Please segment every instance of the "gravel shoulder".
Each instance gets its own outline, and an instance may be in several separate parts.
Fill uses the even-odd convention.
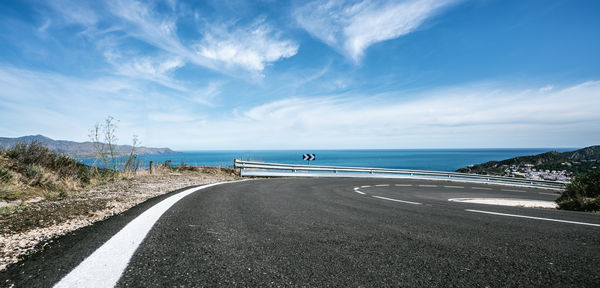
[[[53,238],[60,236],[123,212],[151,198],[182,188],[195,185],[207,184],[238,179],[238,175],[234,170],[214,167],[202,167],[197,171],[185,171],[181,172],[163,171],[152,175],[144,172],[112,182],[96,185],[85,190],[59,199],[30,202],[24,207],[0,214],[0,271],[5,269],[9,265],[17,262],[23,257],[43,249],[46,244],[51,242]]]

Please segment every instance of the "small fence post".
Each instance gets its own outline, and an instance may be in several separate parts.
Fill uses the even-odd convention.
[[[149,170],[150,174],[153,174],[153,166],[154,162],[152,161],[150,161],[149,164]]]

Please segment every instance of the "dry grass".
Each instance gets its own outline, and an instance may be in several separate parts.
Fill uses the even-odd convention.
[[[16,262],[20,255],[32,253],[33,249],[48,240],[122,212],[148,199],[171,191],[190,186],[239,179],[239,173],[230,169],[214,167],[197,167],[183,165],[179,167],[157,166],[152,174],[147,171],[117,171],[92,167],[80,163],[65,155],[53,153],[41,144],[33,142],[28,144],[19,144],[10,150],[0,150],[0,270],[4,269],[8,264]]]
[[[120,178],[110,181],[94,180],[87,186],[65,196],[59,197],[29,198],[28,201],[37,200],[33,202],[21,201],[18,205],[3,209],[4,213],[0,213],[0,270],[4,269],[8,264],[18,261],[20,255],[32,253],[36,247],[42,247],[48,240],[122,212],[150,198],[164,194],[174,190],[194,185],[213,183],[239,179],[239,173],[230,169],[214,167],[197,167],[193,169],[182,169],[182,171],[165,167],[158,167],[153,174],[144,171],[120,174]],[[75,185],[75,183],[66,183],[62,185]]]

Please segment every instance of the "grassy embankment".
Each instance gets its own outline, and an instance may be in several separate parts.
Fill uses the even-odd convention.
[[[20,143],[7,150],[0,150],[0,201],[13,202],[20,201],[16,208],[22,206],[28,201],[37,201],[45,199],[54,199],[67,196],[69,194],[80,190],[91,184],[109,180],[115,176],[112,171],[91,167],[76,161],[67,155],[55,153],[37,142]],[[10,209],[15,209],[15,206],[1,208],[0,212]]]
[[[119,170],[99,168],[86,165],[79,162],[67,155],[53,152],[42,144],[37,142],[20,143],[12,148],[5,150],[0,150],[0,200],[4,205],[0,206],[0,213],[11,211],[25,207],[30,203],[48,200],[59,200],[72,194],[92,187],[126,179],[143,177],[149,174],[148,171],[128,170],[123,171]],[[181,172],[191,173],[195,172],[202,173],[207,173],[208,167],[199,167],[183,165],[174,168],[168,165],[157,165],[154,169],[155,174],[171,174]]]

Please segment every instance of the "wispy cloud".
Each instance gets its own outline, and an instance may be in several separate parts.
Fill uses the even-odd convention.
[[[222,63],[228,68],[230,68],[238,66],[251,71],[262,71],[267,63],[271,63],[279,60],[283,58],[288,58],[295,55],[298,50],[298,45],[290,40],[281,40],[279,34],[275,32],[271,26],[265,23],[264,19],[259,19],[254,24],[240,28],[233,28],[222,26],[214,26],[205,34],[203,39],[195,45],[196,53],[208,59],[215,60]]]
[[[62,21],[66,24],[79,24],[88,27],[92,27],[96,25],[99,19],[97,13],[93,8],[91,2],[74,0],[58,0],[54,1],[49,1],[45,3],[56,11],[60,12],[59,15]]]
[[[311,34],[354,60],[358,62],[368,47],[378,42],[395,38],[411,33],[442,9],[458,1],[452,0],[417,0],[395,1],[390,0],[376,1],[328,0],[330,1],[314,1],[296,9],[294,15],[299,24]]]
[[[213,100],[218,97],[221,93],[221,88],[224,82],[217,81],[213,81],[208,83],[209,84],[204,87],[191,92],[188,98],[189,99],[194,102],[208,106],[213,106]]]
[[[118,138],[127,139],[133,134],[140,135],[146,142],[148,130],[154,123],[167,121],[171,123],[192,121],[197,118],[198,106],[195,101],[184,101],[187,92],[180,92],[170,89],[158,91],[142,82],[120,77],[107,77],[88,79],[62,75],[57,73],[33,71],[6,66],[0,66],[0,86],[5,88],[0,91],[0,122],[12,124],[0,126],[0,135],[15,136],[43,133],[55,138],[84,141],[88,129],[95,123],[102,120],[109,114],[122,120]]]
[[[124,20],[132,26],[125,31],[131,36],[144,41],[191,63],[222,72],[231,71],[238,68],[253,72],[260,73],[268,63],[272,63],[284,58],[291,57],[297,53],[297,45],[290,40],[282,40],[277,32],[261,18],[254,24],[244,27],[230,27],[225,24],[214,24],[199,28],[203,38],[198,41],[191,41],[189,45],[181,41],[177,35],[177,20],[174,16],[166,17],[157,14],[147,5],[134,1],[117,1],[110,7],[113,14]]]
[[[186,91],[187,89],[183,84],[173,79],[172,75],[175,70],[185,65],[185,62],[180,57],[164,55],[152,57],[148,56],[128,56],[119,54],[119,52],[112,50],[107,50],[104,54],[106,59],[115,69],[114,73],[116,74],[139,79],[143,79],[155,82],[169,88],[181,91]]]
[[[168,146],[178,149],[252,149],[335,148],[503,147],[536,146],[572,146],[593,145],[600,133],[600,115],[596,112],[600,104],[600,81],[587,82],[567,87],[548,89],[541,87],[511,88],[505,83],[489,83],[474,85],[462,85],[413,93],[398,91],[375,95],[367,95],[357,92],[316,97],[296,97],[276,100],[255,106],[221,109],[219,113],[209,113],[214,108],[198,105],[220,95],[224,82],[212,81],[191,93],[173,90],[157,91],[141,82],[119,77],[84,79],[47,72],[39,72],[0,66],[0,118],[0,122],[12,124],[0,126],[0,135],[15,136],[42,131],[49,136],[62,139],[85,140],[86,131],[96,122],[110,114],[121,120],[120,139],[129,139],[129,135],[138,134],[147,145]]]
[[[66,22],[86,26],[85,34],[102,48],[107,49],[108,61],[114,64],[114,60],[118,55],[117,50],[136,51],[139,45],[132,45],[131,39],[139,40],[161,51],[168,56],[153,60],[149,60],[148,56],[132,61],[128,64],[118,65],[119,73],[135,71],[141,65],[146,67],[155,66],[149,62],[164,61],[164,58],[175,59],[180,62],[174,69],[189,63],[230,75],[245,75],[249,73],[260,76],[265,67],[284,58],[292,57],[297,53],[298,45],[291,40],[282,39],[281,33],[268,24],[264,17],[258,17],[254,24],[244,27],[233,26],[228,23],[211,23],[197,28],[198,39],[181,39],[178,34],[178,18],[180,14],[173,11],[159,11],[153,3],[130,0],[116,0],[104,2],[102,9],[91,10],[87,5],[69,1],[59,4],[54,3],[50,5]],[[166,84],[163,77],[150,77],[145,73],[138,73],[141,78]],[[177,6],[172,0],[168,5],[175,10]],[[142,55],[148,51],[137,51]],[[136,74],[128,73],[129,77]]]
[[[593,142],[589,136],[600,133],[600,116],[595,110],[600,104],[600,82],[586,82],[570,87],[548,91],[537,89],[504,89],[499,85],[470,85],[440,89],[419,94],[408,95],[412,100],[397,100],[399,92],[369,97],[341,95],[313,98],[291,98],[268,103],[238,113],[238,117],[216,121],[209,121],[202,131],[203,135],[211,136],[203,143],[212,147],[231,144],[211,142],[210,138],[222,139],[224,135],[235,135],[234,145],[222,148],[238,148],[237,143],[246,148],[411,148],[424,147],[438,148],[449,147],[518,147],[526,143],[530,146],[546,147],[551,146],[576,146],[583,142]]]

